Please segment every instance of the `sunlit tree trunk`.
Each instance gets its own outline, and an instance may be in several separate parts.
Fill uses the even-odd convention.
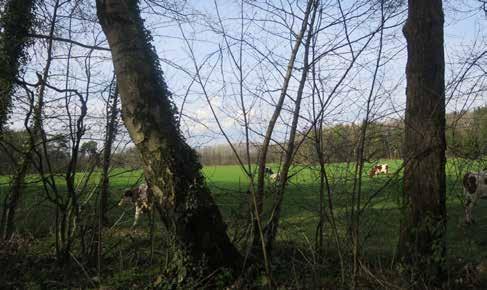
[[[298,129],[298,124],[305,85],[310,67],[309,59],[311,40],[313,36],[313,32],[314,24],[318,7],[319,1],[308,1],[307,17],[304,20],[308,27],[306,39],[304,43],[303,67],[296,96],[296,98],[291,127],[283,162],[280,173],[277,192],[275,194],[275,199],[268,224],[265,227],[265,241],[269,256],[271,256],[273,245],[277,236],[280,219],[281,216],[282,204],[288,180],[288,174],[295,156],[296,136]],[[309,23],[308,22],[309,15],[311,15]]]
[[[150,35],[144,27],[136,0],[97,0],[98,18],[110,45],[122,106],[122,117],[132,139],[142,156],[144,164],[145,175],[152,189],[161,217],[169,232],[173,234],[176,242],[176,257],[179,263],[174,263],[175,267],[184,267],[187,274],[191,274],[193,265],[203,265],[209,273],[222,267],[237,269],[241,262],[241,256],[229,239],[226,232],[226,226],[205,182],[196,152],[186,143],[177,125],[175,106],[171,99],[171,94],[164,80],[157,56],[150,42]]]

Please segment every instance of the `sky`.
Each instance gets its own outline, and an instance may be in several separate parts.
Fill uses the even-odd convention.
[[[470,53],[474,54],[485,48],[487,17],[480,11],[477,1],[447,1],[445,5],[445,39],[446,77],[447,81],[460,71],[458,64],[468,58]],[[377,119],[386,118],[402,118],[405,101],[405,71],[406,57],[405,40],[401,33],[402,23],[407,15],[403,13],[387,22],[392,26],[398,25],[385,32],[383,57],[387,59],[378,72],[380,85],[376,85],[377,102],[372,110]],[[353,76],[342,86],[343,96],[335,98],[330,110],[329,123],[360,122],[365,112],[366,94],[371,85],[370,80],[373,72],[370,63],[375,61],[377,47],[372,46],[370,51],[365,52]],[[161,57],[173,60],[193,72],[188,44],[180,39],[181,33],[176,25],[158,28],[160,37],[156,38],[155,45]],[[259,44],[271,47],[273,53],[283,58],[279,65],[282,72],[286,68],[291,43],[285,41],[286,29],[278,25],[266,24],[272,27],[265,31],[245,21],[246,37]],[[221,36],[208,31],[208,25],[192,20],[190,24],[183,24],[184,32],[188,37],[198,63],[202,63],[207,56],[225,46]],[[216,6],[219,11],[225,25],[226,34],[239,38],[240,8],[237,1],[218,1],[216,5],[213,1],[188,1],[189,5],[213,19],[217,19]],[[223,78],[214,74],[207,78],[213,93],[212,101],[218,110],[218,117],[223,119],[224,127],[238,140],[238,134],[243,131],[235,121],[233,112],[240,111],[236,103],[232,101],[228,88],[223,94],[220,84]],[[258,91],[258,83],[264,81],[273,92],[267,96],[271,101],[277,99],[283,76],[270,71],[260,74],[254,66],[258,59],[252,60],[253,52],[249,49],[246,56],[247,68],[246,80],[254,91]],[[187,113],[198,117],[207,126],[215,128],[213,117],[204,101],[197,101],[200,90],[193,85],[191,93],[195,100],[193,104],[185,107]],[[256,100],[249,91],[245,100],[250,103],[254,101],[258,104],[252,112],[255,122],[254,126],[263,132],[273,108]],[[166,66],[166,75],[170,87],[178,94],[186,91],[190,80],[185,81],[178,71]],[[448,105],[448,111],[459,110],[468,102],[467,107],[485,105],[485,93],[473,99],[467,100],[463,97],[453,98]],[[350,21],[349,25],[356,28],[351,34],[351,38],[358,37],[373,28],[378,19],[376,14],[376,19],[371,19],[370,24],[364,24],[368,17],[358,17],[356,21]],[[324,74],[331,67],[329,74],[339,74],[342,58],[335,56],[324,59],[320,67]],[[326,34],[322,42],[344,42],[344,36],[337,41],[334,34],[344,33],[341,26],[320,33]],[[244,17],[262,21],[261,11],[248,5],[244,9]],[[338,16],[335,1],[326,1],[331,11],[324,13],[330,18]],[[284,114],[282,127],[278,138],[285,139],[289,117]],[[191,127],[192,132],[208,133],[208,129],[204,126],[197,125]],[[342,1],[345,12],[356,1]],[[336,78],[328,76],[329,86],[333,87],[337,82]],[[217,143],[224,140],[216,134]],[[299,23],[295,23],[294,31],[298,31]],[[311,107],[310,102],[306,102],[304,107]],[[302,60],[302,55],[298,55],[298,63]],[[478,46],[471,49],[476,41]],[[302,126],[307,127],[304,120]],[[231,108],[228,114],[226,108]],[[279,60],[277,56],[273,59]]]
[[[143,16],[154,38],[153,43],[159,56],[168,86],[174,92],[174,101],[182,112],[182,129],[192,146],[226,143],[209,107],[213,107],[221,126],[233,143],[245,142],[244,120],[242,110],[242,100],[246,108],[251,140],[257,143],[261,141],[279,94],[295,35],[300,26],[304,1],[297,1],[281,10],[271,9],[259,0],[244,5],[242,27],[240,1],[187,1],[183,9],[185,16],[170,14],[156,7],[143,9]],[[350,18],[346,23],[352,45],[347,45],[347,40],[338,5],[336,0],[325,0],[320,22],[321,31],[316,41],[315,56],[333,50],[319,59],[316,66],[317,84],[324,99],[336,89],[324,111],[326,124],[361,122],[365,115],[369,96],[374,100],[369,111],[373,120],[399,119],[403,117],[405,98],[405,74],[406,50],[401,28],[406,16],[404,7],[390,13],[383,36],[383,50],[379,50],[380,33],[376,33],[364,51],[358,53],[367,42],[366,35],[380,27],[380,13],[370,13],[370,1],[341,1],[342,9]],[[463,72],[461,64],[487,47],[486,29],[487,18],[475,0],[445,1],[445,47],[447,83]],[[89,115],[87,137],[102,140],[104,107],[107,83],[111,79],[113,70],[108,53],[98,51],[90,52],[97,57],[91,61],[91,84],[86,88],[87,73],[85,69],[88,51],[79,47],[72,47],[72,54],[78,56],[70,64],[70,74],[76,77],[67,85],[89,95]],[[473,84],[485,88],[485,79],[479,83],[479,70],[472,69],[464,85],[458,87],[448,104],[449,112],[487,104],[485,91],[473,95],[468,93]],[[276,141],[285,140],[288,133],[297,88],[303,65],[302,48],[298,55],[287,98],[274,135]],[[71,23],[77,32],[70,36],[75,40],[89,44],[96,43],[106,47],[106,43],[94,16],[94,7],[89,5],[80,10],[86,19]],[[302,131],[310,126],[318,96],[312,94],[313,83],[309,80],[305,87],[299,127]],[[59,42],[55,48],[56,59],[51,72],[53,83],[63,86],[68,65],[63,57],[69,47]],[[41,71],[45,61],[45,43],[39,42],[32,49],[32,58],[25,78],[34,81],[35,72]],[[53,117],[47,124],[53,130],[66,130],[68,122]],[[67,18],[61,14],[57,35],[67,37]],[[14,127],[20,128],[26,111],[18,108],[13,120]],[[59,96],[51,90],[53,115],[66,106],[55,101]],[[341,78],[356,54],[360,54],[353,67],[342,82]],[[236,68],[240,65],[240,45],[242,45],[242,96],[240,88],[240,74]],[[76,99],[72,98],[69,108],[75,115],[79,110]],[[40,12],[48,19],[50,11],[48,6]],[[375,66],[380,51],[381,59],[376,73]],[[289,13],[291,9],[298,16],[294,17]],[[239,41],[242,32],[244,41]],[[374,72],[378,77],[373,81]]]

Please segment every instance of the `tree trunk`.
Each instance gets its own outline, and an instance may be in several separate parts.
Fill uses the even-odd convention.
[[[15,226],[15,217],[16,209],[22,193],[24,189],[24,182],[27,171],[31,165],[32,153],[32,147],[28,145],[27,151],[22,154],[22,158],[19,163],[16,167],[16,171],[13,177],[11,182],[9,191],[5,197],[4,208],[2,213],[2,217],[0,225],[0,238],[4,240],[8,240],[14,232]]]
[[[445,236],[446,229],[445,184],[445,96],[444,73],[443,26],[444,19],[441,0],[424,1],[420,0],[409,0],[409,9],[408,18],[404,28],[404,33],[407,40],[408,54],[408,59],[406,71],[407,77],[407,101],[405,119],[405,153],[404,189],[405,199],[404,215],[401,225],[399,245],[399,252],[403,262],[412,275],[413,283],[439,286],[446,273],[445,268],[445,257],[446,253]]]
[[[10,0],[5,5],[5,9],[0,22],[0,27],[3,30],[0,35],[0,134],[2,134],[11,109],[12,102],[11,99],[14,89],[15,80],[18,74],[20,66],[24,60],[25,56],[25,50],[28,39],[29,30],[31,29],[33,17],[32,13],[35,1],[31,0]]]
[[[207,272],[212,272],[220,268],[239,269],[242,258],[227,236],[226,226],[205,182],[196,152],[186,143],[177,125],[176,114],[177,110],[171,99],[171,95],[164,80],[157,56],[150,42],[150,33],[144,28],[137,2],[133,0],[118,1],[114,0],[97,0],[97,11],[99,20],[110,46],[122,104],[122,117],[131,137],[137,148],[141,153],[144,164],[145,175],[152,189],[160,215],[169,232],[173,234],[176,242],[176,258],[179,272],[191,275],[194,266],[203,266]]]

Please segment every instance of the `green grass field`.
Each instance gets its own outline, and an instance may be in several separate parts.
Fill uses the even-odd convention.
[[[393,256],[398,237],[400,213],[399,206],[402,182],[401,162],[389,160],[390,171],[389,175],[382,175],[371,178],[367,174],[371,164],[366,164],[362,179],[362,205],[366,205],[361,218],[361,235],[364,255],[373,259],[389,259]],[[476,164],[459,160],[450,160],[447,167],[448,251],[450,259],[461,258],[468,261],[478,262],[487,257],[487,201],[480,201],[473,213],[477,223],[467,227],[463,225],[463,214],[461,177],[465,171],[482,169],[484,164]],[[314,167],[295,166],[292,172],[296,173],[290,181],[284,200],[278,242],[284,248],[289,244],[296,244],[305,249],[314,245],[319,208],[319,182],[318,169]],[[248,187],[248,181],[239,166],[209,166],[204,168],[204,174],[218,204],[229,226],[229,234],[233,238],[240,236],[247,230],[246,226],[248,205],[246,191]],[[31,235],[39,239],[38,252],[44,254],[52,253],[54,213],[53,206],[45,198],[45,193],[35,176],[29,176],[29,182],[17,215],[17,229],[22,234]],[[353,184],[353,176],[354,164],[342,164],[327,165],[331,187],[334,211],[337,221],[340,235],[345,235]],[[141,171],[130,171],[118,169],[112,172],[111,185],[111,200],[112,208],[109,213],[110,219],[120,221],[112,229],[110,244],[115,244],[128,232],[133,220],[132,208],[128,207],[118,208],[116,204],[124,189],[134,185],[141,178]],[[334,248],[330,227],[325,224],[325,241],[329,247]],[[95,173],[88,182],[88,187],[95,190],[99,179],[99,174]],[[147,231],[148,218],[144,216],[142,224],[137,230],[142,236]],[[0,177],[2,197],[8,186],[8,177]],[[62,180],[59,176],[59,190],[63,190]],[[85,179],[80,175],[78,179],[82,185]]]

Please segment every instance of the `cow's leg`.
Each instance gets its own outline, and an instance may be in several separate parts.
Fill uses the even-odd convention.
[[[134,227],[136,226],[140,217],[141,211],[142,211],[141,207],[137,206],[135,208],[135,214],[133,226]]]
[[[478,200],[478,195],[476,192],[472,194],[471,194],[467,192],[465,194],[464,208],[465,206],[465,223],[468,224],[474,223],[474,220],[472,216],[472,211]]]

